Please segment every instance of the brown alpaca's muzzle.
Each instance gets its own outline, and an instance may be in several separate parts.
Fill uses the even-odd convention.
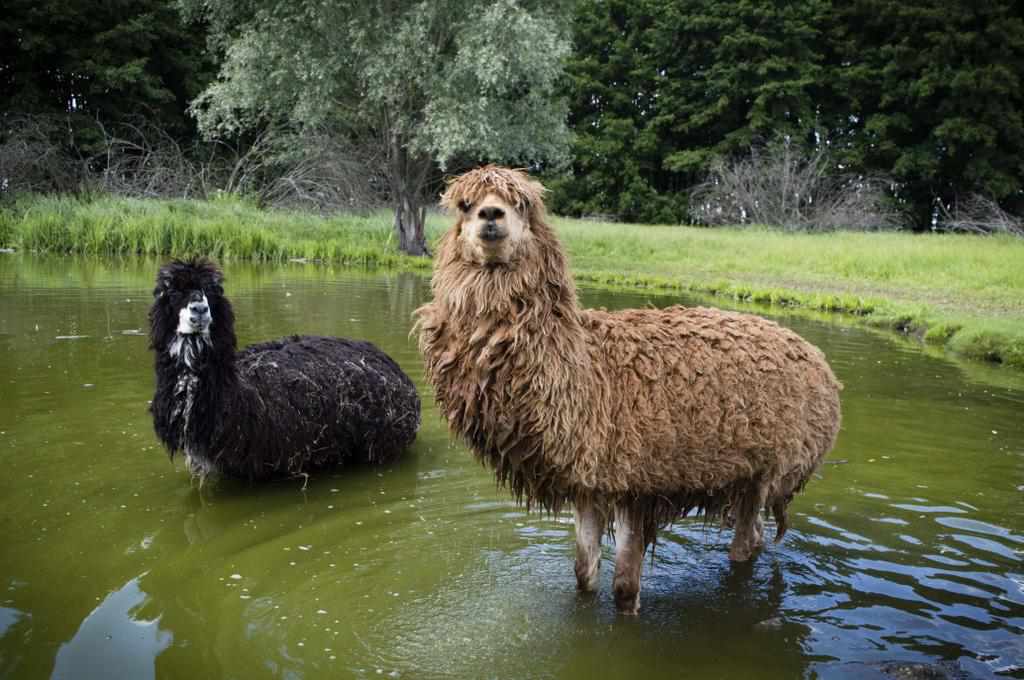
[[[484,265],[492,265],[509,264],[526,233],[526,224],[521,215],[501,197],[493,194],[488,194],[474,204],[464,203],[460,204],[461,215],[458,230],[459,238],[463,241],[466,255],[472,260]]]
[[[481,220],[478,233],[479,239],[486,244],[491,243],[499,243],[508,237],[509,232],[507,227],[499,223],[505,216],[505,212],[501,208],[495,207],[484,207],[480,209],[478,216]]]
[[[508,235],[508,231],[493,222],[488,222],[480,226],[479,233],[479,239],[485,244],[496,244],[506,239]]]

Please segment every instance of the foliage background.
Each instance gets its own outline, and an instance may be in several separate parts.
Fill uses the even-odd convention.
[[[800,0],[784,3],[758,3],[741,0],[698,2],[691,0],[580,0],[575,11],[574,49],[566,68],[572,80],[569,127],[575,132],[573,173],[555,184],[555,209],[572,215],[601,214],[627,221],[684,222],[688,213],[686,189],[698,182],[715,159],[744,157],[751,148],[783,135],[811,150],[824,145],[842,171],[892,178],[895,198],[916,230],[930,228],[937,200],[948,206],[974,193],[993,198],[1018,214],[1023,206],[1022,181],[1024,174],[1024,23],[1018,3],[987,0],[950,4],[916,0],[894,2],[887,0]]]
[[[396,224],[403,219],[400,199],[412,201],[414,213],[430,202],[443,174],[485,161],[513,162],[545,175],[554,212],[632,222],[679,223],[692,221],[691,190],[705,181],[715,164],[737,162],[781,138],[810,156],[825,151],[837,175],[885,179],[892,204],[915,230],[931,229],[944,212],[975,204],[977,196],[1017,216],[1024,212],[1024,20],[1018,2],[991,0],[949,4],[918,0],[796,0],[781,4],[742,0],[503,0],[486,4],[457,0],[432,3],[394,0],[379,3],[164,0],[70,2],[11,0],[0,25],[0,174],[4,174],[3,153],[24,130],[18,115],[50,115],[60,123],[34,127],[33,144],[45,138],[65,164],[78,163],[90,171],[103,170],[104,132],[130,122],[161,130],[187,154],[209,154],[200,130],[240,155],[274,128],[293,136],[309,126],[335,135],[334,146],[357,160],[379,198],[396,206]],[[66,189],[82,175],[48,167],[49,188]],[[255,184],[280,182],[280,174],[249,173]],[[315,191],[289,204],[316,203]]]

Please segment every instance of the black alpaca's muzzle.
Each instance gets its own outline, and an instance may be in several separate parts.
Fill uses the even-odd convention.
[[[208,301],[203,291],[193,291],[189,297],[189,302],[179,311],[179,324],[177,330],[179,334],[207,333],[212,320]]]
[[[192,302],[188,306],[190,316],[189,319],[192,324],[197,326],[204,322],[209,320],[209,306],[202,302]]]

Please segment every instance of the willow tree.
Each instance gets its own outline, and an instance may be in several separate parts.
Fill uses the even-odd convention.
[[[214,46],[224,55],[219,76],[191,106],[206,136],[236,134],[281,121],[300,127],[330,123],[364,140],[375,140],[376,151],[384,157],[398,245],[405,253],[426,254],[424,230],[427,184],[434,167],[444,168],[455,159],[489,160],[513,163],[563,163],[567,154],[566,101],[561,93],[563,61],[570,48],[568,4],[529,0],[480,3],[469,0],[412,1],[306,0],[284,3],[273,0],[180,0],[187,16],[207,21]]]

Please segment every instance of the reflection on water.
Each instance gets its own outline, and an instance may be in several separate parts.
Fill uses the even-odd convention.
[[[14,625],[24,618],[25,614],[16,609],[5,607],[0,607],[0,639]]]
[[[59,647],[52,676],[53,680],[89,677],[113,677],[138,679],[155,678],[155,658],[172,643],[173,635],[159,627],[160,616],[152,620],[138,619],[135,615],[146,599],[146,594],[139,588],[139,578],[129,580],[120,590],[109,594],[83,621],[74,636]]]
[[[492,476],[449,439],[433,405],[409,331],[411,313],[430,293],[423,276],[297,265],[278,267],[227,266],[242,344],[295,332],[367,337],[393,356],[420,386],[425,409],[421,434],[409,457],[387,468],[354,468],[314,478],[304,493],[298,481],[255,487],[228,481],[200,495],[157,446],[145,408],[153,388],[152,363],[143,333],[156,262],[94,262],[7,256],[0,266],[0,456],[5,513],[0,514],[0,677],[474,677],[519,678],[651,677],[883,678],[891,662],[930,664],[930,669],[983,678],[1024,676],[1024,382],[1018,375],[954,363],[873,333],[794,317],[780,319],[823,348],[844,384],[844,427],[831,461],[793,505],[794,528],[750,565],[732,566],[726,558],[729,533],[689,520],[663,533],[643,581],[643,611],[637,619],[617,616],[610,596],[611,546],[605,546],[601,592],[583,598],[574,592],[571,516],[526,515],[495,488]],[[585,304],[610,307],[677,304],[676,298],[584,290]]]

